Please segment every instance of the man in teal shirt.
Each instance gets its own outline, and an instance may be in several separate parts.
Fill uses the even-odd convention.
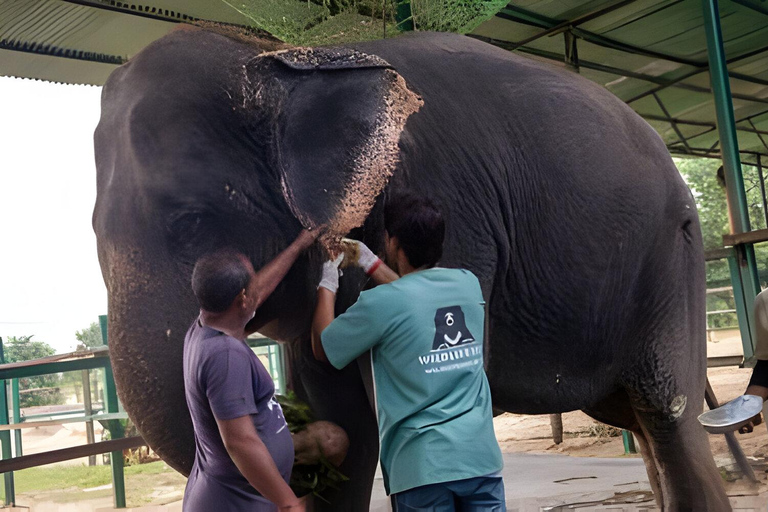
[[[313,320],[312,345],[315,357],[340,369],[371,349],[381,448],[381,462],[385,485],[395,511],[505,511],[503,482],[500,476],[502,458],[493,428],[490,392],[483,364],[484,311],[481,290],[477,279],[470,271],[435,267],[442,254],[444,223],[439,211],[429,201],[410,195],[391,198],[385,209],[387,259],[398,274],[385,265],[363,244],[357,241],[358,264],[380,285],[361,294],[356,304],[334,320],[335,293],[338,286],[338,268],[341,258],[326,263],[318,290],[318,302]]]

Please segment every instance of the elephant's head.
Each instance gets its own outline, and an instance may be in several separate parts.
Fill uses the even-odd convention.
[[[389,65],[377,57],[341,49],[288,49],[268,51],[202,30],[175,32],[156,42],[113,73],[102,90],[102,118],[94,136],[99,190],[93,219],[103,276],[109,292],[109,328],[111,357],[122,403],[149,445],[175,468],[186,474],[193,464],[194,444],[183,391],[181,356],[184,336],[198,309],[190,290],[190,274],[198,256],[224,246],[235,247],[248,256],[257,269],[270,260],[305,227],[328,226],[327,242],[363,225],[398,162],[398,140],[408,117],[420,107],[420,100]],[[249,326],[286,343],[307,336],[323,254],[319,246],[300,259]],[[348,304],[363,286],[362,275],[345,282]]]

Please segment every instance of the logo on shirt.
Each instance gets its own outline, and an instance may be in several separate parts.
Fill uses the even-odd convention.
[[[447,307],[437,309],[434,320],[436,331],[432,347],[432,351],[444,350],[476,341],[466,325],[464,314],[460,306],[456,306]]]

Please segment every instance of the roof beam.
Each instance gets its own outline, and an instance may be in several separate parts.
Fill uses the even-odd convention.
[[[644,118],[655,121],[667,122],[671,124],[675,124],[691,126],[698,126],[712,128],[716,127],[715,123],[700,121],[687,120],[678,118],[671,117],[665,113],[665,116],[661,116],[653,114],[649,114],[637,113]],[[741,127],[736,127],[737,131],[768,136],[768,131],[760,130],[753,126],[753,128]],[[698,134],[693,136],[694,138],[709,132],[709,130]]]
[[[540,33],[522,40],[515,43],[516,46],[521,46],[541,38],[569,28],[572,28],[624,7],[636,1],[637,0],[623,0],[603,8],[581,16],[573,20],[563,22],[550,27]],[[551,22],[548,19],[546,23]]]
[[[701,62],[672,56],[649,50],[617,41],[597,34],[580,29],[574,28],[573,30],[574,34],[589,42],[629,53],[641,55],[652,58],[665,60],[695,67],[699,67],[707,64]],[[564,23],[569,23],[561,20],[555,20],[544,17],[518,7],[508,6],[495,15],[495,16],[512,21],[519,21],[523,20],[530,21],[537,20],[540,26],[544,28],[549,29]]]
[[[655,93],[654,97],[658,105],[666,117],[670,119],[669,123],[670,123],[673,129],[677,135],[679,139],[683,144],[688,152],[690,153],[691,149],[686,138],[683,135],[678,126],[678,122],[676,120],[672,119],[668,111],[661,100]]]
[[[628,4],[631,0],[626,0],[570,21],[565,21],[548,18],[518,7],[509,5],[495,16],[502,18],[525,23],[545,28],[544,32],[517,42],[512,42],[512,50],[538,39],[569,27],[573,27],[572,32],[586,41],[620,51],[673,62],[698,68],[689,75],[685,75],[678,80],[683,80],[701,72],[708,70],[708,63],[685,59],[619,42],[601,35],[576,28],[576,25],[584,23]],[[733,78],[768,86],[768,81],[738,73],[728,73]],[[758,54],[768,50],[768,46],[728,60],[729,64]],[[662,89],[656,89],[652,92],[657,92]],[[633,98],[630,102],[641,98]],[[641,97],[647,96],[650,92]]]
[[[589,61],[579,59],[579,66],[589,69],[617,75],[646,81],[660,85],[660,87],[642,93],[642,98],[670,86],[686,90],[707,94],[711,94],[711,88],[682,83],[678,80],[667,80],[663,78],[604,65]],[[484,41],[504,49],[514,50],[535,55],[549,59],[562,62],[564,57],[562,55],[555,53],[528,47],[515,47],[514,43],[492,39],[484,36],[473,35],[469,34],[473,38]],[[731,96],[740,100],[764,104],[768,104],[768,98],[761,98],[735,93]],[[640,98],[637,96],[629,100],[624,100],[627,104]]]

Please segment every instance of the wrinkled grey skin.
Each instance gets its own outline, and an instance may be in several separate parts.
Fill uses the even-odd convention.
[[[350,46],[387,61],[423,103],[399,133],[396,165],[377,170],[394,174],[372,208],[364,207],[365,224],[351,233],[379,252],[383,244],[382,204],[393,190],[406,187],[432,198],[444,212],[448,229],[442,266],[469,268],[479,277],[488,306],[487,367],[495,407],[511,412],[538,414],[581,409],[599,420],[636,433],[657,499],[665,510],[726,510],[730,509],[705,434],[695,418],[702,410],[706,365],[703,251],[695,205],[659,137],[643,120],[610,93],[580,77],[461,36],[420,34]],[[197,313],[188,282],[194,260],[204,252],[229,244],[244,251],[258,269],[291,241],[305,223],[340,225],[342,197],[346,192],[363,190],[375,176],[354,174],[361,159],[349,157],[377,141],[376,125],[394,81],[385,63],[351,59],[354,64],[323,66],[329,57],[321,55],[300,70],[261,53],[257,41],[249,46],[212,33],[176,32],[151,45],[111,76],[103,91],[102,119],[95,136],[99,188],[94,220],[103,274],[108,288],[112,359],[121,400],[149,444],[178,471],[188,472],[195,453],[182,387],[181,354],[184,332]],[[366,511],[377,454],[376,426],[358,365],[339,371],[315,362],[309,349],[309,325],[323,254],[318,246],[298,261],[250,326],[287,344],[293,386],[314,408],[318,417],[341,425],[350,437],[350,454],[341,469],[353,480],[319,510]],[[366,283],[361,273],[347,270],[342,278],[337,310],[346,310]]]

